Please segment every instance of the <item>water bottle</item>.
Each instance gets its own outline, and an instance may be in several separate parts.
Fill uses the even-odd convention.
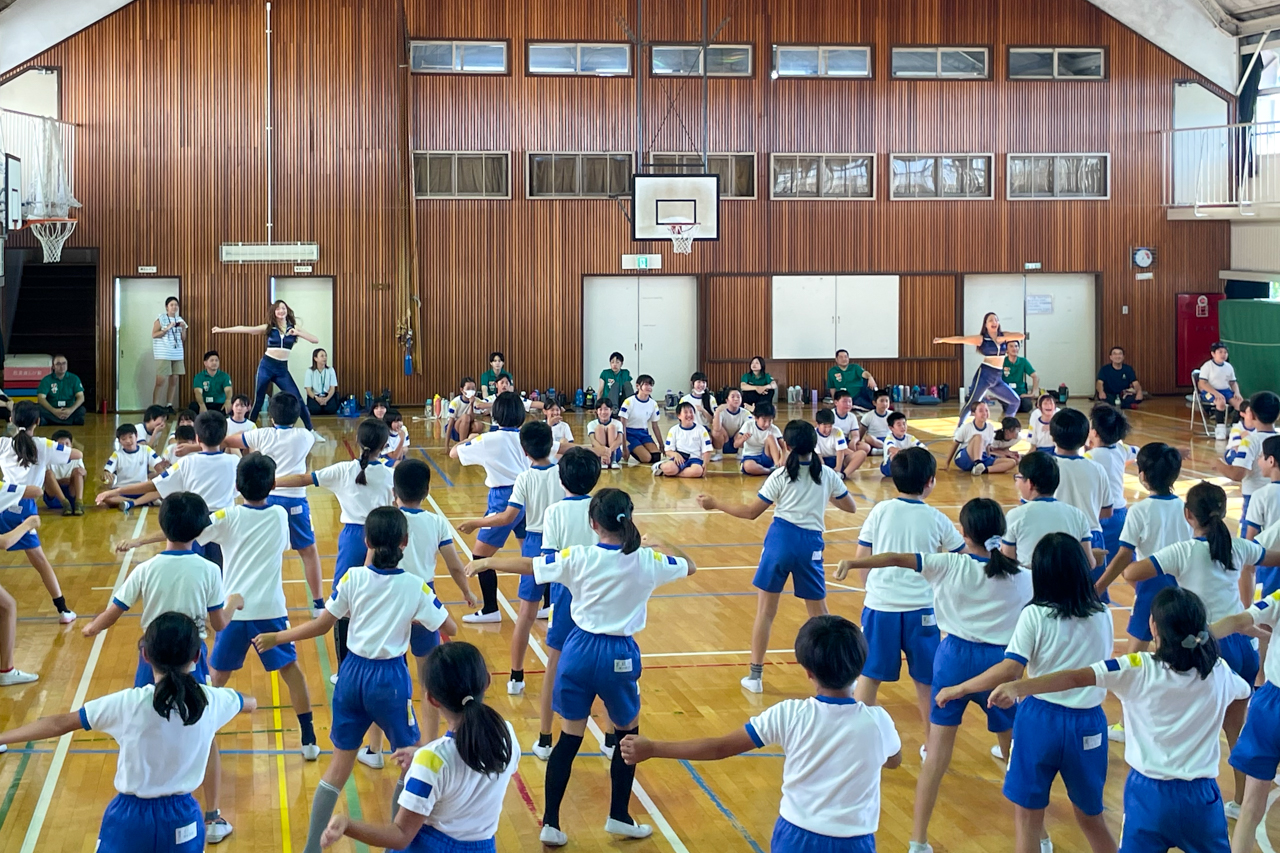
[[[546,399],[554,401],[556,398],[556,389],[553,387],[549,387],[547,390]]]
[[[812,389],[810,393],[811,397],[810,401],[812,405],[817,405],[818,401],[818,392],[816,389]]]
[[[584,390],[578,387],[574,393],[573,401],[575,408],[582,408],[584,405]]]
[[[535,388],[532,393],[530,399],[534,401],[540,401],[541,397],[540,396],[540,389]]]

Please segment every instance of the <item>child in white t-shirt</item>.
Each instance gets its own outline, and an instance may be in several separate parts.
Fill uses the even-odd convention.
[[[711,461],[720,461],[723,454],[735,454],[737,450],[734,439],[745,423],[751,419],[752,414],[743,404],[741,390],[731,388],[726,398],[726,402],[718,406],[712,416],[710,430],[715,451]]]
[[[817,435],[817,443],[815,451],[826,466],[841,473],[848,462],[849,449],[842,431],[835,427],[835,417],[831,409],[820,408],[815,412],[815,428]]]
[[[619,467],[623,456],[623,446],[625,439],[625,428],[621,421],[613,416],[612,404],[606,399],[601,399],[596,410],[597,417],[587,425],[587,434],[589,438],[591,451],[601,458],[602,467],[615,469]]]
[[[120,447],[111,454],[103,469],[102,482],[111,488],[121,488],[143,483],[154,473],[158,474],[169,467],[149,445],[139,444],[135,425],[126,423],[116,429],[116,439]],[[134,506],[158,502],[160,495],[153,493],[132,501],[122,497],[114,496],[103,501],[103,505],[122,508],[127,512]]]
[[[670,428],[664,443],[665,458],[653,465],[653,473],[669,477],[696,478],[703,477],[713,451],[710,433],[698,422],[695,406],[688,402],[681,402],[677,408],[679,423]]]
[[[892,469],[891,462],[896,454],[906,449],[925,446],[916,437],[909,434],[907,430],[907,418],[905,413],[896,411],[889,414],[887,421],[890,431],[883,441],[884,447],[884,459],[880,466],[880,474],[885,477],[890,477]]]
[[[1112,513],[1112,485],[1105,470],[1098,463],[1084,457],[1081,451],[1087,440],[1091,429],[1089,420],[1083,413],[1075,409],[1063,408],[1056,413],[1051,423],[1051,435],[1055,445],[1054,456],[1059,468],[1059,486],[1056,495],[1057,499],[1081,509],[1090,519],[1092,526],[1092,548],[1105,551],[1105,541],[1101,525]],[[1101,576],[1102,568],[1096,568],[1095,581]]]
[[[544,413],[547,425],[552,429],[552,442],[556,447],[555,456],[556,460],[575,445],[572,429],[563,419],[563,410],[556,399],[548,398],[544,404]]]
[[[1128,512],[1125,494],[1125,469],[1136,460],[1137,448],[1124,443],[1123,439],[1129,434],[1129,423],[1123,412],[1107,403],[1098,403],[1093,408],[1090,415],[1091,429],[1084,456],[1099,465],[1105,473],[1110,490],[1111,515],[1101,522],[1108,562],[1113,559],[1119,547],[1119,539]]]
[[[1203,402],[1213,404],[1215,411],[1215,438],[1220,440],[1228,438],[1227,421],[1236,419],[1232,414],[1237,414],[1244,400],[1241,394],[1233,366],[1227,361],[1229,353],[1227,344],[1215,341],[1210,348],[1210,359],[1199,368],[1198,391]]]
[[[476,417],[477,389],[475,380],[468,375],[460,380],[459,393],[448,402],[444,430],[446,438],[445,449],[449,450],[454,444],[467,440],[473,435],[482,433],[485,425]]]
[[[674,742],[653,741],[641,736],[625,736],[619,747],[628,765],[658,757],[686,760],[719,760],[777,743],[783,748],[782,797],[770,847],[774,850],[872,850],[879,824],[881,769],[896,769],[901,763],[901,740],[887,711],[855,699],[853,686],[862,668],[865,647],[857,625],[837,615],[820,615],[806,621],[797,635],[794,652],[817,694],[811,698],[783,700],[751,718],[744,728],[716,738]]]
[[[1032,448],[1043,452],[1052,453],[1055,448],[1050,433],[1050,424],[1057,411],[1057,399],[1055,395],[1048,393],[1042,393],[1037,401],[1036,408],[1030,415],[1029,421],[1030,427],[1027,437]]]
[[[774,425],[775,409],[772,403],[763,401],[755,405],[752,419],[745,422],[734,441],[740,457],[741,473],[753,476],[767,476],[784,460],[785,448],[782,432]]]
[[[995,425],[989,420],[990,412],[986,402],[978,402],[972,409],[973,417],[964,421],[956,430],[944,469],[949,469],[953,460],[959,469],[978,476],[984,473],[1002,473],[1013,469],[1017,464],[1017,460],[1007,457],[997,457],[989,451],[995,439]]]
[[[1002,552],[1028,568],[1031,564],[1032,556],[1040,540],[1052,533],[1064,533],[1080,544],[1090,571],[1094,568],[1094,557],[1092,549],[1092,526],[1088,517],[1079,509],[1054,498],[1059,485],[1059,467],[1050,454],[1029,453],[1019,463],[1015,485],[1023,502],[1006,513],[1007,529],[1001,545]]]
[[[395,464],[403,459],[408,450],[410,443],[407,427],[403,424],[403,418],[398,409],[388,408],[383,417],[383,421],[387,424],[389,433],[388,441],[384,447],[382,456]]]
[[[1263,474],[1259,461],[1260,453],[1265,442],[1270,438],[1277,435],[1275,425],[1280,416],[1280,397],[1270,391],[1256,392],[1249,400],[1244,419],[1251,422],[1252,430],[1243,435],[1229,463],[1222,459],[1215,459],[1213,465],[1215,472],[1240,483],[1243,505],[1241,518],[1240,535],[1245,536],[1247,516],[1254,494],[1268,483],[1268,477]]]
[[[874,409],[863,414],[861,421],[863,440],[871,449],[872,455],[882,455],[884,448],[884,440],[890,431],[887,419],[890,413],[891,396],[887,387],[874,391]]]
[[[650,464],[662,457],[659,448],[663,441],[660,430],[661,406],[652,396],[654,378],[643,373],[636,381],[636,393],[622,402],[617,414],[624,426],[628,453],[641,464]]]
[[[1268,481],[1254,492],[1246,513],[1243,539],[1257,539],[1264,530],[1269,532],[1265,544],[1269,545],[1280,529],[1277,525],[1280,520],[1280,436],[1268,436],[1257,453],[1257,464],[1260,472]],[[1262,587],[1264,597],[1280,588],[1280,571],[1273,567],[1257,567],[1257,581]]]
[[[705,373],[696,372],[690,376],[691,392],[682,396],[679,403],[687,402],[694,406],[697,423],[710,431],[711,418],[716,406],[715,397],[708,391],[708,379]]]
[[[47,507],[52,510],[62,509],[64,517],[83,513],[83,502],[84,484],[87,477],[87,472],[82,459],[74,459],[67,462],[50,464],[47,469],[43,499]],[[69,449],[75,449],[73,435],[69,430],[61,429],[54,432],[50,437],[56,444]],[[50,489],[53,484],[57,485],[57,491]]]

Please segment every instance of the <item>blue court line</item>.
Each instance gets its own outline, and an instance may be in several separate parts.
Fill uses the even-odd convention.
[[[424,448],[419,447],[418,450],[435,471],[438,473],[448,487],[452,487],[455,485],[444,471],[432,458]]]
[[[695,782],[728,821],[747,842],[755,853],[765,853],[745,827],[717,796],[688,760],[680,760],[679,762],[691,776]]]

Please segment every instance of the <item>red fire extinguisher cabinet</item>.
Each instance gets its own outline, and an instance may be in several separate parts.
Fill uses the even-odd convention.
[[[1221,293],[1178,293],[1176,298],[1177,352],[1177,386],[1189,386],[1191,382],[1191,372],[1201,366],[1209,357],[1209,347],[1219,337],[1218,304],[1225,296]]]

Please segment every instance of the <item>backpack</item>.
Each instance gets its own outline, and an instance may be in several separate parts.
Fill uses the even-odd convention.
[[[360,416],[361,412],[360,407],[354,395],[349,395],[340,402],[337,412],[337,416],[343,418],[356,418]]]

